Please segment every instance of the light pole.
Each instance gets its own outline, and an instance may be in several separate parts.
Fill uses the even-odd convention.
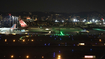
[[[16,23],[18,26],[18,17],[16,17]]]
[[[18,17],[16,17],[17,22],[16,20],[17,24],[17,29],[18,27]]]
[[[11,28],[11,19],[12,19],[10,14],[9,16],[10,26]]]
[[[12,16],[13,25],[15,22],[15,16]]]

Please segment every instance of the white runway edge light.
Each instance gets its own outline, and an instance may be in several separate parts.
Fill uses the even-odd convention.
[[[94,55],[84,55],[84,58],[88,59],[92,58],[96,58],[96,56]]]
[[[12,56],[11,54],[11,58],[14,58],[13,54]]]
[[[29,58],[29,55],[27,55],[26,58]]]
[[[47,27],[45,30],[49,30]]]

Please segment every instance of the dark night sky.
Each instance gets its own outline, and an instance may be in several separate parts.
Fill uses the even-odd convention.
[[[45,11],[48,12],[52,11],[57,12],[62,12],[71,13],[76,12],[74,13],[79,12],[85,12],[92,11],[105,12],[105,5],[104,1],[100,0],[0,0],[0,11],[7,12],[12,12],[10,11],[14,12],[27,11],[43,11],[41,12]]]

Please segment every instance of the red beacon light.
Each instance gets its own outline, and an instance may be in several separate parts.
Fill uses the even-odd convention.
[[[100,19],[103,20],[103,18]]]
[[[11,14],[8,15],[11,16]]]

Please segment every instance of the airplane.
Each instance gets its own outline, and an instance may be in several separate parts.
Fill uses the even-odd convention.
[[[0,33],[3,34],[9,33],[13,31],[15,28],[16,30],[16,24],[15,24],[10,28],[0,28]]]
[[[89,31],[85,29],[80,31],[82,33],[89,33]]]
[[[21,26],[20,29],[26,29],[26,30],[30,28],[34,28],[36,27],[31,27],[26,24],[21,18],[19,21],[19,22]],[[48,30],[48,28],[44,29],[47,30]],[[39,28],[39,27],[38,26],[38,28]]]
[[[19,21],[19,22],[21,26],[20,29],[24,29],[20,31],[23,32],[28,32],[28,30],[38,29],[39,31],[39,26],[38,28],[34,27],[31,27],[26,24],[21,18]],[[46,28],[44,29],[49,32],[50,29]],[[42,29],[41,28],[41,30],[42,30]]]
[[[27,27],[27,25],[24,21],[20,19],[19,22],[22,28],[23,27]]]

